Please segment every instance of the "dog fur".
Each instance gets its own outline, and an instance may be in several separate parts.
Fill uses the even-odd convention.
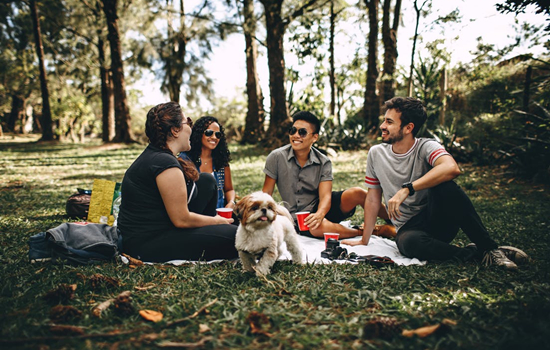
[[[302,264],[302,252],[294,226],[292,217],[289,212],[284,206],[277,204],[269,194],[261,192],[255,192],[242,198],[235,207],[236,216],[241,220],[236,235],[236,248],[245,271],[254,272],[258,275],[268,275],[272,267],[282,253],[282,243],[285,242],[294,263]]]

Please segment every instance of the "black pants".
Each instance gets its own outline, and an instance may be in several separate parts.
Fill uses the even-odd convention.
[[[472,251],[449,244],[456,236],[460,228],[476,246],[480,252],[497,248],[497,244],[490,237],[471,201],[461,188],[453,181],[448,181],[428,190],[428,207],[416,216],[410,219],[405,225],[400,228],[396,237],[396,242],[400,252],[407,257],[412,257],[424,260],[446,260],[454,258],[465,260],[472,257]]]
[[[134,257],[147,262],[163,262],[171,260],[201,260],[230,259],[238,257],[235,245],[236,226],[224,224],[187,229],[176,228],[163,232],[152,239],[137,245],[125,246],[124,250]],[[193,198],[189,204],[189,211],[215,217],[218,192],[217,191],[217,184],[213,176],[207,173],[201,173],[199,179],[196,183],[198,195]]]

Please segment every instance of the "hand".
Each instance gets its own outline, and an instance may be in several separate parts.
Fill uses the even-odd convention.
[[[215,223],[212,224],[230,224],[234,222],[234,219],[232,218],[225,218],[219,215],[217,215],[213,217],[215,219]]]
[[[387,211],[390,219],[396,219],[400,217],[401,213],[399,209],[400,206],[403,202],[408,196],[409,192],[407,188],[404,188],[400,190],[388,201],[387,207]]]
[[[225,207],[228,208],[234,209],[235,205],[234,201],[229,201],[226,205]]]
[[[343,240],[342,239],[341,244],[345,244],[350,246],[367,245],[363,243],[362,239],[360,240]]]
[[[308,226],[310,230],[313,230],[319,227],[324,219],[324,215],[318,212],[314,213],[310,213],[310,214],[304,221],[304,223]]]

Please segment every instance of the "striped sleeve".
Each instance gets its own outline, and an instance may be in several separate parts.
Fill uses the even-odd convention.
[[[376,151],[376,150],[373,146],[369,152],[367,159],[365,179],[365,185],[369,188],[381,188],[380,182],[378,178],[374,169],[374,159]]]
[[[434,166],[435,161],[440,157],[444,155],[450,155],[443,147],[439,147],[441,148],[436,149],[429,154],[429,156],[428,161],[431,166]]]

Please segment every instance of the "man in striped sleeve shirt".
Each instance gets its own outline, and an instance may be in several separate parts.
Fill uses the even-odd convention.
[[[369,189],[365,203],[365,219],[362,240],[357,241],[345,240],[343,244],[354,245],[362,244],[367,245],[376,221],[376,216],[383,194],[389,216],[397,230],[396,242],[400,252],[406,256],[426,260],[445,260],[457,258],[466,261],[480,257],[486,265],[499,265],[511,270],[517,269],[517,263],[528,261],[528,256],[522,251],[513,247],[498,247],[497,243],[491,238],[469,198],[459,186],[453,181],[461,172],[454,158],[435,140],[414,137],[427,119],[422,101],[412,98],[395,97],[385,103],[387,109],[384,120],[380,127],[382,134],[382,143],[371,148],[368,154],[365,182]],[[457,234],[460,227],[473,243],[464,248],[450,244]]]

